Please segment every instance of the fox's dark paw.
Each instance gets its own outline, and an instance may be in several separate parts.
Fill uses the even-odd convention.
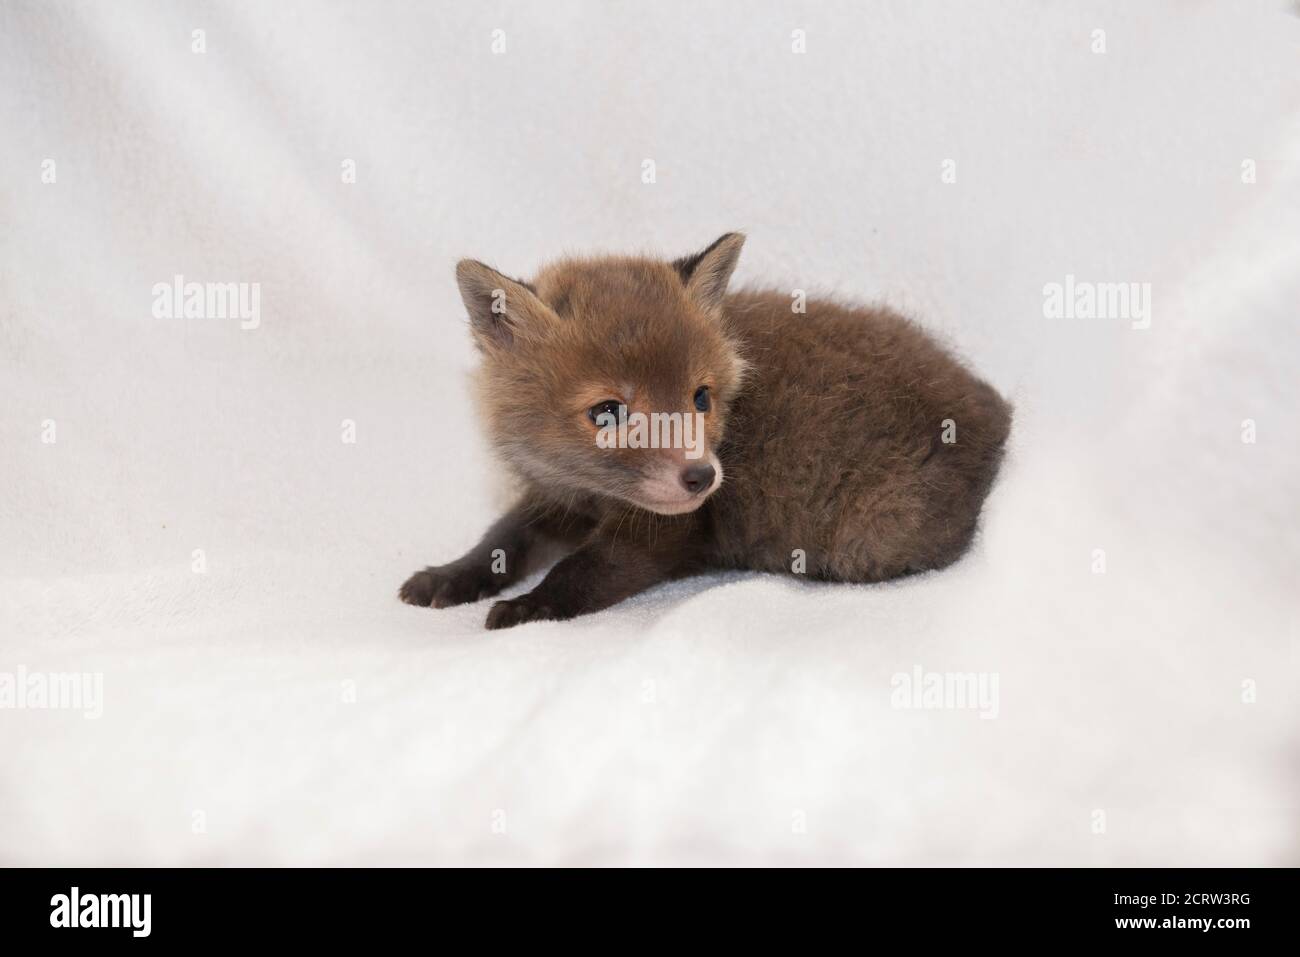
[[[449,566],[427,568],[411,576],[400,588],[399,597],[404,603],[424,607],[443,608],[476,601],[492,596],[500,591],[501,585],[490,572]]]
[[[529,594],[525,594],[516,598],[496,602],[489,611],[486,621],[486,626],[489,630],[506,628],[529,621],[555,620],[560,617],[552,608]]]

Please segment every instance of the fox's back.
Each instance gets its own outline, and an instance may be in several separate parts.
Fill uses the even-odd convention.
[[[951,563],[969,544],[981,504],[995,475],[1010,425],[1010,410],[1004,400],[915,324],[885,309],[848,306],[825,300],[809,300],[804,313],[792,312],[790,296],[772,292],[742,292],[726,298],[727,325],[750,365],[745,385],[734,403],[721,456],[727,479],[710,505],[720,560],[737,566],[789,571],[796,548],[805,554],[807,573],[822,577],[872,580]],[[846,535],[860,536],[864,523],[870,533],[861,541],[846,541]]]

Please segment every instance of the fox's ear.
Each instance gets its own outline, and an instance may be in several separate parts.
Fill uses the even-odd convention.
[[[701,252],[676,260],[672,264],[685,283],[688,293],[697,304],[708,312],[719,309],[745,240],[744,234],[735,231],[722,236]]]
[[[554,314],[525,283],[511,279],[476,260],[466,259],[457,263],[456,276],[461,296],[468,311],[472,330],[478,343],[486,347],[509,347],[518,339],[537,335],[545,325],[554,320]]]

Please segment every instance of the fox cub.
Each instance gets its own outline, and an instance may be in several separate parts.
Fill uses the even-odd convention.
[[[492,604],[485,625],[498,629],[533,620],[566,619],[603,609],[661,582],[723,568],[798,573],[829,582],[874,582],[951,564],[971,543],[981,507],[998,470],[1012,419],[1009,404],[918,327],[888,310],[812,300],[796,313],[790,294],[726,290],[745,238],[730,232],[697,254],[670,262],[626,257],[565,260],[546,267],[531,283],[509,278],[474,260],[460,261],[456,275],[482,361],[478,387],[492,446],[522,482],[522,496],[469,553],[451,563],[418,571],[401,587],[400,598],[413,605],[445,607],[493,596],[536,569],[557,546],[563,556],[531,592]]]

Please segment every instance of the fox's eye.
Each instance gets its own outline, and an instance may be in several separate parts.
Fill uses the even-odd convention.
[[[588,415],[592,422],[599,426],[610,424],[608,420],[601,422],[600,417],[606,415],[611,416],[614,422],[619,421],[621,405],[617,400],[606,400],[591,407],[588,411]]]
[[[709,387],[702,386],[696,390],[694,397],[694,404],[696,409],[700,412],[708,412],[711,407],[711,400]]]

